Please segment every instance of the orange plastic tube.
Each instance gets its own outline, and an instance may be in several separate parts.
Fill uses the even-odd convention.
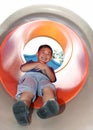
[[[87,78],[88,72],[88,54],[82,39],[79,38],[71,29],[64,25],[53,21],[38,20],[36,21],[31,21],[24,24],[16,28],[7,35],[3,41],[0,47],[0,79],[5,89],[8,93],[8,94],[14,98],[15,98],[15,93],[16,95],[18,81],[23,74],[20,70],[20,65],[24,62],[22,52],[26,44],[32,39],[36,37],[43,36],[49,37],[55,40],[59,43],[62,48],[64,52],[64,61],[61,67],[60,67],[56,70],[55,71],[57,77],[57,81],[55,84],[57,91],[57,98],[59,105],[66,103],[76,96],[84,85],[85,82]],[[38,97],[37,97],[36,101],[32,104],[32,107],[37,108],[41,107],[42,103],[42,98]]]

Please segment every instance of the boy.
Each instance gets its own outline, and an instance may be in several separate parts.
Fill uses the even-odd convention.
[[[31,61],[26,63],[22,65],[21,66],[20,68],[22,72],[26,72],[19,82],[16,97],[17,101],[13,106],[13,112],[17,121],[20,125],[26,125],[30,123],[30,108],[31,102],[34,102],[36,95],[41,96],[42,96],[44,104],[43,105],[40,109],[37,110],[37,114],[39,117],[44,119],[47,118],[51,117],[59,113],[59,106],[56,100],[56,96],[55,94],[56,90],[54,84],[51,83],[56,81],[56,77],[54,72],[52,68],[47,65],[47,63],[51,60],[53,51],[52,52],[52,48],[48,45],[41,45],[38,50],[36,54],[38,61],[36,62]]]

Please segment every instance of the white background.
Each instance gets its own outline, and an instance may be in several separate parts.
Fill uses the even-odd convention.
[[[46,4],[55,5],[59,5],[66,8],[71,10],[75,13],[82,17],[91,27],[93,30],[93,17],[92,13],[93,11],[93,7],[92,0],[45,0],[47,1],[43,0],[0,0],[1,1],[0,4],[0,25],[2,24],[5,19],[13,13],[22,8],[35,4]]]

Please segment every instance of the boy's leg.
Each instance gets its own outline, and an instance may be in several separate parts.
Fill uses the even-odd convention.
[[[53,88],[49,87],[45,87],[45,89],[44,87],[42,91],[43,95],[43,101],[44,103],[51,99],[55,99],[55,94]]]
[[[13,106],[13,112],[17,121],[20,125],[28,125],[30,122],[30,109],[29,108],[31,104],[31,99],[33,98],[33,94],[30,92],[23,92],[20,96],[19,102],[18,100]]]
[[[31,104],[31,100],[32,100],[34,96],[31,92],[27,91],[26,93],[26,91],[22,93],[20,97],[20,100],[24,102],[25,102],[25,103],[27,106],[29,108]]]
[[[37,113],[39,117],[44,119],[47,118],[57,115],[59,112],[59,105],[56,100],[55,98],[55,94],[53,89],[50,87],[47,87],[43,88],[43,98],[44,104],[38,111],[37,109]]]
[[[35,101],[35,97],[37,89],[37,84],[35,80],[30,76],[29,78],[29,76],[25,77],[23,75],[23,77],[19,82],[18,87],[17,85],[17,90],[16,99],[18,100],[13,106],[13,111],[16,119],[18,123],[22,125],[26,125],[30,123],[30,108],[29,110],[31,103],[32,99],[34,98]]]

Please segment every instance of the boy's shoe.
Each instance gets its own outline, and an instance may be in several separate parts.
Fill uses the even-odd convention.
[[[41,118],[45,119],[56,115],[59,113],[59,106],[56,100],[51,100],[47,101],[45,105],[39,109],[37,111],[37,115]]]
[[[17,101],[13,106],[13,112],[17,121],[20,125],[26,125],[30,124],[30,112],[28,108],[24,102],[22,101]]]

